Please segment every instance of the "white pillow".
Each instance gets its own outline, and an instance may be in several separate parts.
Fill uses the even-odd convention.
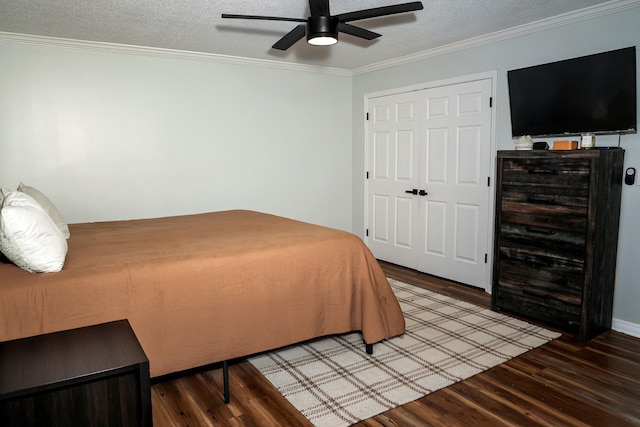
[[[37,201],[53,220],[60,230],[65,238],[70,238],[70,232],[67,224],[55,205],[40,191],[32,187],[26,185],[21,182],[17,188],[17,190],[30,196]]]
[[[4,198],[6,193],[7,195],[11,192],[10,191],[9,189],[4,187],[0,187],[0,208],[2,207]]]
[[[31,197],[26,194],[17,191],[6,194],[0,212],[0,251],[9,259],[19,267],[32,273],[43,272],[59,272],[63,267],[68,248],[66,240],[59,228],[39,204]]]

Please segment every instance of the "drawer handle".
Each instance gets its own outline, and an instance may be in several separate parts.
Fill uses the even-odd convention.
[[[526,231],[532,233],[544,235],[554,235],[556,232],[552,230],[548,230],[535,228],[531,227],[526,227]]]
[[[524,261],[524,264],[528,266],[536,269],[545,268],[550,268],[554,267],[553,262],[546,262],[539,260],[537,261],[528,260]]]
[[[556,201],[551,199],[539,199],[530,197],[526,199],[528,203],[542,204],[547,205],[555,205],[556,203]]]
[[[535,297],[547,299],[547,295],[544,294],[539,291],[537,292],[529,290],[529,289],[524,288],[523,287],[522,292],[524,295],[533,296]]]
[[[538,169],[530,169],[529,168],[528,173],[531,174],[551,175],[558,175],[558,170]]]

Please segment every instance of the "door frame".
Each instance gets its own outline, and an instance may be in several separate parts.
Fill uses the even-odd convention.
[[[368,93],[364,94],[364,109],[365,113],[364,122],[364,170],[368,175],[369,167],[369,141],[367,116],[369,112],[370,99],[409,92],[482,80],[491,80],[491,96],[493,100],[493,105],[491,109],[490,154],[489,176],[490,180],[488,227],[489,232],[487,242],[487,267],[485,275],[485,292],[491,293],[493,253],[495,218],[495,193],[496,147],[495,134],[496,130],[497,92],[497,70],[421,83],[387,90]],[[364,183],[364,220],[365,230],[370,229],[369,218],[369,181],[365,175]],[[365,244],[369,245],[369,238],[368,233],[364,233]]]

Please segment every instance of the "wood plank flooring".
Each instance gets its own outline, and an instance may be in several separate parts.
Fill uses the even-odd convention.
[[[560,338],[476,376],[357,424],[361,427],[422,426],[640,426],[640,340],[620,333],[609,331],[586,343],[578,341],[574,335],[565,334]],[[222,370],[220,365],[154,383],[152,387],[152,406],[154,426],[312,426],[248,361],[238,361],[230,365],[231,404],[225,405],[222,398]],[[490,307],[490,296],[480,290],[386,263],[381,264],[387,276],[484,307]]]

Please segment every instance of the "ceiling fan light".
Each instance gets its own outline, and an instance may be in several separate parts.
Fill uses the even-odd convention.
[[[331,45],[336,44],[338,40],[335,37],[331,36],[319,36],[312,38],[308,39],[308,43],[312,45],[319,46],[327,46]]]
[[[339,20],[337,17],[327,16],[310,16],[307,21],[307,42],[312,45],[321,46],[326,46],[335,44],[338,40],[338,28]]]

